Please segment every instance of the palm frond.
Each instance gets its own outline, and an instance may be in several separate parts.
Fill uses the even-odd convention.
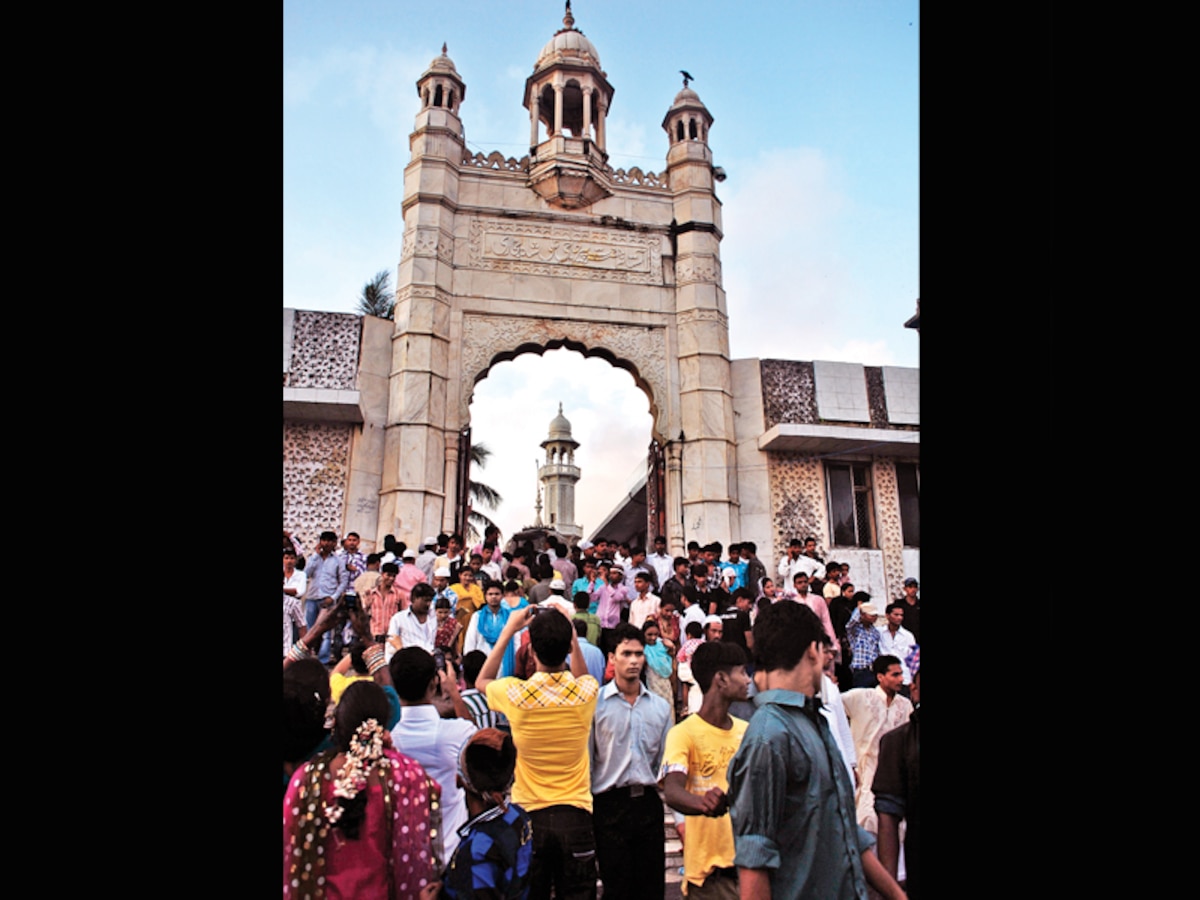
[[[494,510],[503,500],[502,495],[495,489],[484,483],[473,481],[469,481],[468,489],[472,504],[480,504]]]
[[[378,272],[373,279],[363,286],[362,293],[358,299],[357,312],[363,315],[372,315],[382,318],[391,319],[394,315],[395,299],[394,294],[390,289],[390,272],[386,269]]]

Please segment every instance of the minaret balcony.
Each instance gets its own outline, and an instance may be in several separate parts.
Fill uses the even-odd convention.
[[[544,479],[550,477],[557,477],[569,479],[577,481],[581,476],[581,471],[578,466],[563,464],[544,464],[539,471],[540,477]]]

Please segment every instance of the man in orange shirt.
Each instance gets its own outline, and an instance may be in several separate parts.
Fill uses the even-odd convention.
[[[380,575],[375,585],[361,599],[363,610],[369,613],[372,633],[371,640],[376,643],[385,643],[387,639],[387,629],[392,617],[403,608],[401,594],[394,584],[400,568],[394,563],[384,563],[380,569]]]

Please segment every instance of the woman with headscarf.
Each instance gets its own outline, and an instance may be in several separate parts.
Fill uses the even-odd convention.
[[[440,788],[418,763],[394,750],[385,724],[390,709],[382,687],[363,680],[347,687],[336,709],[331,748],[317,754],[294,773],[284,798],[283,867],[285,898],[354,898],[358,900],[429,900],[437,896],[441,846]]]
[[[670,641],[660,637],[661,631],[656,619],[652,618],[645,621],[642,628],[645,659],[646,686],[649,690],[667,701],[671,709],[671,720],[673,725],[675,720],[675,702],[671,677],[674,671],[674,644]]]

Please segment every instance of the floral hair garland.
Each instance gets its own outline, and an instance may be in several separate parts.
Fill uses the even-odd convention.
[[[372,765],[382,757],[384,746],[390,746],[390,734],[380,726],[376,719],[370,718],[359,725],[351,739],[345,762],[335,778],[334,785],[334,803],[325,806],[324,812],[329,824],[335,824],[341,818],[344,808],[337,798],[353,799],[367,787],[367,774]]]

